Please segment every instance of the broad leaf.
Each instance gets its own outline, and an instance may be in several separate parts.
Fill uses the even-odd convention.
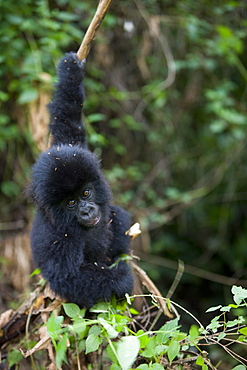
[[[86,349],[85,353],[87,354],[94,351],[98,350],[99,347],[102,342],[102,337],[101,339],[98,335],[92,334],[90,334],[86,340]]]
[[[179,353],[180,349],[180,345],[178,341],[173,340],[169,345],[167,353],[169,361],[172,362]]]
[[[140,342],[138,338],[134,336],[127,336],[122,338],[119,342],[117,346],[117,354],[118,360],[122,368],[122,370],[126,370],[130,369],[138,354],[140,347]]]
[[[56,349],[56,362],[57,368],[60,368],[62,363],[62,362],[66,361],[66,357],[67,345],[68,336],[65,334],[59,342]]]
[[[68,316],[72,318],[78,316],[80,312],[80,309],[76,304],[72,303],[63,303],[63,307],[66,314]]]

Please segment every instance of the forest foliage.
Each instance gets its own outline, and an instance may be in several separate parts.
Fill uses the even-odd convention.
[[[246,138],[247,118],[246,114],[247,76],[246,64],[247,10],[245,1],[140,0],[127,1],[113,0],[110,10],[102,25],[87,59],[85,80],[87,100],[84,108],[85,120],[91,148],[102,157],[102,165],[112,187],[115,202],[130,211],[134,221],[141,222],[142,234],[136,246],[137,254],[141,255],[144,267],[165,295],[174,281],[178,260],[185,262],[185,271],[173,297],[194,312],[203,313],[207,307],[221,304],[231,298],[230,287],[235,278],[242,287],[247,287],[246,264],[247,225],[246,158]],[[25,197],[23,190],[28,182],[31,166],[39,152],[47,145],[45,120],[47,116],[45,105],[49,100],[54,80],[56,63],[64,52],[77,50],[97,5],[97,1],[55,0],[24,0],[20,2],[0,0],[0,40],[1,44],[0,67],[0,155],[1,219],[0,228],[3,233],[21,231],[10,228],[22,221],[20,229],[26,229],[32,217],[32,210]]]

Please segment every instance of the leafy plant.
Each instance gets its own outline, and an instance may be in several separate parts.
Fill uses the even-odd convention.
[[[100,303],[91,308],[89,312],[71,303],[62,303],[64,314],[61,310],[60,315],[51,314],[46,324],[47,330],[56,352],[56,365],[59,369],[63,362],[68,362],[67,355],[76,357],[79,365],[80,352],[84,352],[88,359],[88,367],[91,359],[90,354],[94,353],[100,365],[109,364],[110,370],[127,370],[133,368],[142,370],[151,369],[156,370],[163,369],[168,367],[172,369],[178,366],[182,366],[191,362],[206,370],[219,368],[211,363],[210,358],[203,349],[216,345],[220,346],[240,364],[236,366],[231,370],[242,370],[246,369],[247,362],[245,358],[231,350],[231,346],[237,343],[244,347],[247,347],[247,333],[246,318],[240,315],[233,319],[228,319],[229,313],[247,307],[247,289],[233,285],[232,290],[234,304],[212,307],[206,311],[212,313],[218,309],[221,313],[212,319],[209,324],[205,327],[189,312],[175,302],[167,300],[168,307],[176,307],[183,312],[191,316],[195,322],[187,333],[181,329],[180,316],[173,318],[156,330],[144,322],[145,312],[139,314],[130,303],[130,298],[118,304],[115,300],[111,303]],[[10,358],[16,357],[14,351]],[[149,309],[155,309],[156,305]]]

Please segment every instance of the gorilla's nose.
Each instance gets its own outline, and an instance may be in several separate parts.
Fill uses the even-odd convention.
[[[89,216],[95,209],[95,205],[92,203],[84,201],[83,200],[80,204],[79,208],[79,212],[81,216]]]

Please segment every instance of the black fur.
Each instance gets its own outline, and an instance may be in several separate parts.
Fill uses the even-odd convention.
[[[98,159],[88,149],[81,117],[84,98],[83,77],[83,62],[79,61],[75,53],[68,53],[60,62],[58,66],[58,81],[54,95],[54,99],[48,106],[51,118],[50,129],[52,136],[52,145],[50,149],[42,153],[33,168],[31,181],[27,192],[36,205],[37,210],[31,233],[31,245],[34,261],[41,270],[45,279],[49,281],[52,290],[63,298],[70,302],[74,302],[82,307],[90,307],[98,301],[109,301],[113,295],[119,298],[132,291],[133,280],[129,266],[124,260],[113,266],[120,255],[129,253],[129,236],[125,235],[130,226],[130,218],[128,213],[121,208],[110,204],[111,196],[110,189],[101,171]],[[85,220],[78,221],[78,211],[68,209],[67,202],[75,198],[79,201],[83,208],[87,204],[91,204],[99,209],[101,217],[99,222],[91,227],[84,224]],[[90,186],[90,201],[85,200],[81,195],[82,190]]]

